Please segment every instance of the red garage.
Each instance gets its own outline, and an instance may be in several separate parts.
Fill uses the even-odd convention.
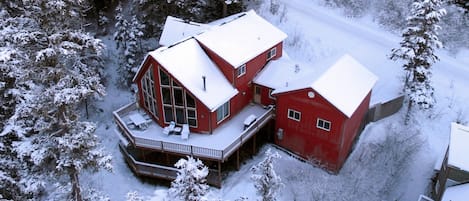
[[[333,172],[338,172],[349,154],[354,140],[359,132],[359,128],[368,110],[372,87],[378,78],[350,56],[345,55],[331,65],[325,66],[325,72],[321,73],[314,71],[304,71],[299,64],[281,64],[282,68],[276,68],[274,63],[271,67],[273,69],[266,69],[271,80],[276,82],[272,85],[264,79],[262,73],[255,82],[264,87],[274,89],[272,95],[276,97],[276,130],[275,143],[297,154],[305,159],[321,165]],[[281,75],[284,79],[271,76],[276,74]]]

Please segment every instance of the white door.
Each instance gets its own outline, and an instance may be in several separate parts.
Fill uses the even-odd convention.
[[[261,88],[258,86],[254,86],[254,102],[260,104],[261,102]]]

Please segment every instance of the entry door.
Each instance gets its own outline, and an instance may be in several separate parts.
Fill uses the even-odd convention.
[[[261,102],[261,88],[258,86],[254,86],[254,102],[260,104]]]

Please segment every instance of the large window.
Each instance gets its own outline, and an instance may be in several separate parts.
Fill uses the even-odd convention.
[[[276,56],[276,47],[272,48],[268,53],[267,56],[267,60],[269,60]]]
[[[229,101],[227,102],[221,106],[216,110],[217,116],[217,121],[218,123],[225,119],[225,118],[229,116]]]
[[[241,65],[239,68],[236,69],[236,76],[239,77],[245,74],[246,72],[246,64]]]
[[[301,113],[297,111],[290,109],[288,109],[288,118],[293,120],[300,121],[301,119]]]
[[[180,84],[178,84],[176,80],[172,79],[166,72],[161,69],[159,70],[161,89],[161,93],[163,105],[164,115],[164,121],[167,123],[173,121],[177,124],[188,124],[192,127],[197,127],[196,102],[194,98],[182,88]]]
[[[317,126],[316,124],[317,128],[318,128],[328,131],[330,131],[331,126],[331,122],[329,121],[328,121],[318,118],[317,121]]]
[[[154,117],[158,117],[157,112],[157,107],[156,96],[154,79],[153,72],[153,65],[150,65],[149,69],[147,71],[144,75],[142,81],[141,79],[141,84],[143,95],[144,106]]]

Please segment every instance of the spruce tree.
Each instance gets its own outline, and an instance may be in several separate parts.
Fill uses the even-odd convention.
[[[410,112],[413,105],[416,105],[423,109],[431,108],[435,104],[434,95],[434,89],[431,83],[431,67],[438,59],[434,52],[436,48],[441,48],[442,44],[438,38],[438,31],[440,27],[438,24],[442,16],[446,14],[445,10],[441,8],[442,0],[416,0],[412,5],[411,13],[407,20],[407,26],[402,35],[402,41],[399,48],[393,48],[390,58],[393,60],[401,59],[405,62],[403,67],[406,72],[404,87],[404,91],[408,98],[408,112]]]
[[[199,201],[204,200],[204,197],[208,190],[208,186],[206,183],[206,178],[208,174],[208,169],[199,159],[195,159],[189,156],[188,155],[187,159],[180,159],[174,166],[179,169],[178,171],[177,178],[171,183],[171,187],[168,192],[170,197],[181,200],[188,201]]]
[[[277,175],[274,169],[274,160],[280,158],[280,155],[276,152],[273,154],[269,148],[266,152],[266,158],[255,166],[251,168],[252,173],[251,178],[254,182],[254,185],[258,192],[262,197],[262,201],[273,201],[277,200],[277,195],[284,184],[281,182],[281,178]]]

